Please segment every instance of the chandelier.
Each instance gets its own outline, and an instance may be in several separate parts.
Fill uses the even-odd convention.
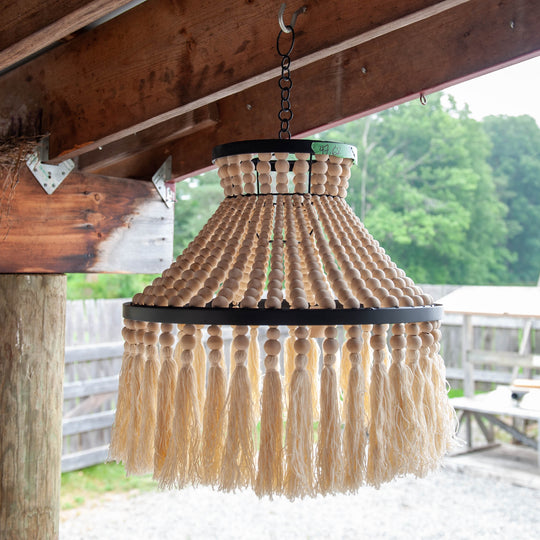
[[[436,468],[453,441],[455,429],[454,413],[448,402],[443,361],[439,353],[441,309],[390,258],[344,200],[357,150],[350,145],[327,141],[290,139],[290,56],[294,43],[294,25],[284,26],[277,37],[277,50],[282,57],[280,138],[235,142],[216,147],[212,155],[226,197],[198,235],[165,271],[124,307],[124,354],[120,376],[118,401],[109,458],[124,462],[128,475],[150,472],[163,488],[205,483],[227,491],[251,486],[259,496],[283,494],[290,498],[354,491],[365,484],[377,487],[395,477],[411,474],[419,477]],[[225,351],[222,326],[233,326],[231,351]],[[285,54],[279,49],[284,30],[291,34],[291,46]],[[260,360],[265,372],[260,385]],[[265,336],[261,352],[258,340]]]

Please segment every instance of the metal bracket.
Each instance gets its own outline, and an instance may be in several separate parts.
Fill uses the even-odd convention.
[[[48,138],[41,141],[37,150],[31,155],[27,159],[26,163],[29,169],[47,194],[50,195],[54,192],[75,167],[75,162],[70,159],[64,161],[57,165],[51,165],[42,163],[48,159]]]
[[[168,208],[172,207],[176,201],[175,192],[167,186],[166,182],[171,179],[172,169],[172,156],[169,156],[152,177],[152,181],[161,197]]]

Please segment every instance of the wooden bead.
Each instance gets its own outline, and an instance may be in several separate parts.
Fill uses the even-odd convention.
[[[407,345],[407,349],[412,350],[419,350],[421,346],[422,342],[421,338],[417,335],[407,335],[406,342]]]
[[[309,308],[309,304],[305,298],[303,297],[295,297],[297,298],[293,298],[291,305],[292,309],[307,309]]]
[[[324,334],[326,338],[336,338],[338,333],[337,328],[334,326],[327,326],[325,329]]]
[[[339,343],[337,339],[333,338],[326,338],[323,342],[323,351],[325,354],[329,354],[334,355],[338,352],[339,348]]]
[[[433,336],[431,333],[423,332],[420,335],[421,340],[423,348],[424,347],[430,347],[434,342],[435,341]]]
[[[154,345],[158,343],[158,334],[152,331],[147,331],[149,332],[145,332],[144,336],[143,341],[145,345]]]
[[[162,333],[159,337],[159,344],[163,347],[172,347],[174,344],[175,340],[174,336],[170,333],[166,332],[168,333]]]
[[[233,347],[238,350],[242,351],[246,351],[249,347],[249,338],[245,335],[238,335],[233,338]]]
[[[354,325],[349,327],[347,331],[347,335],[352,338],[358,338],[362,336],[362,330],[360,326]]]
[[[216,336],[221,335],[221,327],[217,325],[212,325],[208,327],[208,334],[211,336]]]
[[[311,345],[308,339],[302,338],[300,339],[296,339],[294,342],[294,349],[296,353],[296,354],[303,355],[307,355],[311,347]]]
[[[395,350],[403,349],[406,347],[407,341],[405,336],[403,335],[393,335],[390,339],[390,346]]]
[[[267,355],[275,356],[279,355],[279,354],[281,350],[281,346],[280,342],[276,339],[269,339],[265,342],[264,346],[264,350]]]
[[[223,345],[223,340],[221,336],[216,335],[212,335],[208,338],[207,343],[209,349],[214,350],[220,350]]]
[[[304,339],[308,337],[309,335],[309,331],[307,327],[303,326],[299,326],[294,329],[294,334],[296,338],[300,339]]]
[[[399,305],[398,299],[395,296],[389,295],[385,297],[384,297],[382,301],[382,307],[388,308],[393,307],[398,307]]]
[[[280,309],[281,307],[281,302],[277,297],[273,296],[269,296],[265,302],[265,308],[268,309]]]
[[[363,344],[362,340],[357,337],[353,337],[346,340],[346,346],[347,350],[351,353],[360,353],[362,349],[362,344]]]
[[[183,334],[180,340],[181,345],[183,349],[190,350],[194,349],[196,345],[196,340],[194,336],[192,335],[187,334]]]
[[[386,344],[385,336],[383,335],[378,335],[376,334],[371,336],[370,343],[371,347],[375,350],[383,350]]]
[[[281,334],[279,328],[275,327],[269,327],[267,330],[266,335],[268,339],[279,340]]]

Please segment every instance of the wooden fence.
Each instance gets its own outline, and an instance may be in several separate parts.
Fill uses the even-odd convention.
[[[111,426],[114,418],[118,381],[123,345],[120,340],[122,324],[121,307],[124,300],[105,300],[69,301],[67,306],[66,329],[66,351],[64,397],[63,444],[62,471],[74,470],[105,461],[107,457]],[[474,348],[490,351],[518,351],[524,321],[507,318],[474,317]],[[461,364],[461,317],[456,315],[446,315],[443,320],[442,333],[442,351],[447,367],[448,378],[453,386],[459,387],[463,378],[463,370]],[[486,364],[475,375],[475,379],[489,384],[495,382],[509,382],[512,369],[492,371]],[[450,286],[422,286],[436,298],[450,292]],[[538,321],[531,335],[532,352],[540,352],[540,346],[535,339],[540,327]],[[224,332],[224,339],[230,338],[230,332]]]

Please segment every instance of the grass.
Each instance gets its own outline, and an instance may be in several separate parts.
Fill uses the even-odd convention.
[[[126,477],[124,465],[113,463],[97,465],[78,471],[63,473],[61,480],[61,510],[70,509],[79,507],[110,492],[120,493],[149,491],[157,489],[157,484],[152,479],[151,475]]]

